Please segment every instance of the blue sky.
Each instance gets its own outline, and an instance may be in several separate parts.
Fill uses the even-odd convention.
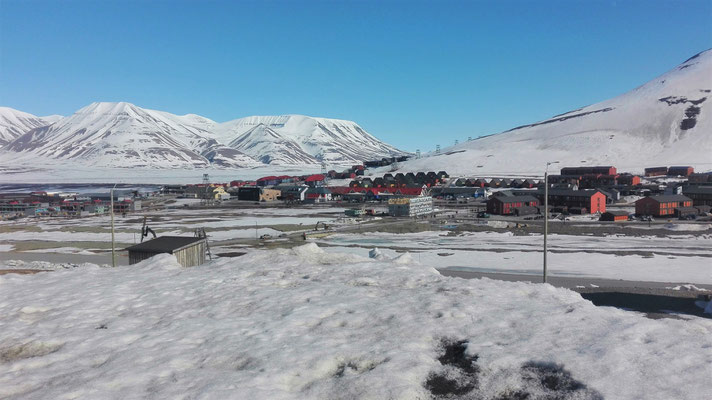
[[[0,0],[0,104],[38,115],[69,114],[94,101],[128,101],[143,107],[181,114],[196,113],[220,122],[250,115],[299,114],[354,120],[377,137],[406,150],[432,150],[436,144],[445,145],[539,120],[618,95],[660,75],[696,53],[712,47],[712,1],[431,1],[56,1],[28,1]]]

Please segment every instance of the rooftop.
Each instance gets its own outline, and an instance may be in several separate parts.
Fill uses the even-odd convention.
[[[124,250],[131,251],[151,252],[158,253],[167,253],[171,254],[175,251],[177,251],[199,242],[204,241],[206,238],[181,236],[162,236],[127,248]]]
[[[686,201],[690,201],[692,200],[688,197],[683,195],[679,195],[675,194],[676,195],[662,195],[650,196],[649,198],[659,202],[675,202]],[[639,200],[637,201],[640,201],[646,199],[644,198]]]
[[[530,202],[538,202],[540,201],[536,198],[528,195],[523,195],[525,196],[504,196],[492,197],[493,201],[495,199],[500,201],[503,203],[507,203]]]

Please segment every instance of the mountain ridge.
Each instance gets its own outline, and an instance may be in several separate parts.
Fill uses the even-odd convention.
[[[345,164],[363,161],[367,159],[406,153],[375,138],[352,121],[295,115],[247,117],[229,121],[221,124],[196,114],[176,115],[167,112],[142,108],[128,102],[94,102],[80,109],[70,116],[45,120],[16,110],[8,111],[8,121],[27,120],[25,124],[13,127],[13,134],[0,151],[7,157],[29,161],[33,158],[40,160],[67,160],[94,166],[121,167],[184,168],[220,167],[225,168],[250,168],[266,164],[285,165],[318,165],[322,163]],[[263,121],[253,125],[249,121]]]

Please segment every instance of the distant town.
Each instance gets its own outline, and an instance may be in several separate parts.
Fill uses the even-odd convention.
[[[192,206],[238,205],[245,202],[268,204],[282,203],[288,206],[319,203],[352,204],[345,214],[352,216],[375,213],[368,204],[387,205],[387,212],[380,213],[393,217],[420,217],[431,215],[439,206],[463,206],[482,219],[492,215],[523,217],[530,219],[542,218],[544,214],[545,180],[469,176],[452,177],[445,171],[430,171],[385,173],[381,176],[365,176],[368,169],[393,165],[405,161],[407,157],[391,157],[356,165],[339,172],[332,170],[320,174],[267,176],[254,180],[235,180],[224,183],[211,182],[206,174],[202,184],[165,185],[155,192],[116,190],[113,196],[113,212],[124,216],[141,210],[143,201],[158,197],[200,199],[200,203]],[[559,216],[594,214],[602,221],[648,220],[652,218],[709,219],[712,202],[712,173],[695,173],[691,166],[647,167],[643,176],[618,171],[614,166],[562,167],[559,174],[548,175],[548,211]],[[83,217],[110,213],[112,201],[111,193],[90,193],[35,191],[28,193],[0,193],[0,219],[70,217]],[[634,212],[616,209],[616,204],[635,204]]]

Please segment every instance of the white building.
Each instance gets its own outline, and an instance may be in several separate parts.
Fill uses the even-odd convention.
[[[433,210],[433,202],[431,196],[419,196],[417,197],[403,198],[391,199],[388,203],[389,215],[396,217],[410,217],[431,214]]]

